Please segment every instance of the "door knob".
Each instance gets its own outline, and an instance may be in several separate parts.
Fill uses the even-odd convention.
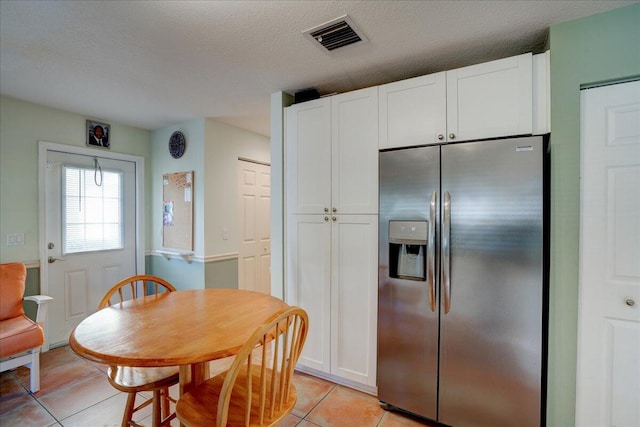
[[[629,298],[625,300],[625,304],[630,307],[633,307],[635,305],[635,301],[631,298]]]

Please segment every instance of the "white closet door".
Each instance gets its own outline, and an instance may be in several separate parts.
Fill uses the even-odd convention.
[[[585,90],[581,93],[581,186],[580,276],[578,342],[576,425],[581,427],[640,426],[640,81]]]

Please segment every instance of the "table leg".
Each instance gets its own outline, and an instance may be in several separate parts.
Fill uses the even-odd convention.
[[[181,396],[189,391],[209,378],[210,374],[209,362],[205,362],[188,365],[179,365],[179,392]],[[179,427],[185,427],[181,422]]]
[[[152,416],[152,427],[161,427],[161,405],[162,401],[161,398],[161,394],[159,390],[153,391]]]
[[[189,365],[181,365],[179,368],[180,395],[186,393],[209,378],[210,374],[209,367],[209,362],[202,362]]]

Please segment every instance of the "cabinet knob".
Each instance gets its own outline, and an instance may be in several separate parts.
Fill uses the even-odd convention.
[[[442,134],[438,134],[437,137],[437,139],[441,141],[444,140],[444,135]]]
[[[328,222],[329,221],[329,217],[327,216],[325,216],[324,219],[325,222]]]
[[[631,298],[629,298],[625,300],[625,304],[630,307],[633,307],[635,305],[635,301]]]
[[[338,220],[337,219],[334,215],[332,218],[332,222],[333,220],[334,222]]]
[[[325,207],[324,210],[325,213],[328,213],[329,212],[329,208],[327,207]]]
[[[450,139],[455,139],[455,135],[454,133],[450,133],[449,136]]]
[[[337,208],[333,207],[335,208],[332,208],[332,212],[335,213],[337,212]]]

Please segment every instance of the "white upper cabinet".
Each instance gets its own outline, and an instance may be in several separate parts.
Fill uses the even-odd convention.
[[[286,158],[287,214],[369,214],[378,212],[378,90],[374,87],[355,91],[294,105],[286,109]]]
[[[293,214],[308,214],[328,212],[331,204],[331,98],[324,98],[290,106],[286,111],[286,187],[287,212]]]
[[[382,149],[386,148],[433,144],[444,141],[446,133],[446,72],[441,72],[379,86],[379,126],[380,132],[379,147]]]
[[[532,134],[533,107],[532,102],[533,85],[532,80],[532,55],[530,53],[458,69],[447,72],[447,138],[449,142],[460,140],[468,140],[527,134]]]
[[[546,114],[548,86],[540,87],[539,96],[534,100],[533,55],[529,53],[521,55],[379,86],[379,126],[380,132],[379,145],[380,149],[530,134],[534,132],[534,101],[538,102],[535,115]],[[544,82],[546,61],[536,61],[536,83]],[[536,129],[540,133],[548,132],[548,126],[543,117]]]
[[[373,87],[331,97],[332,125],[332,160],[331,164],[332,174],[332,213],[343,214],[369,214],[378,212],[378,88]]]

